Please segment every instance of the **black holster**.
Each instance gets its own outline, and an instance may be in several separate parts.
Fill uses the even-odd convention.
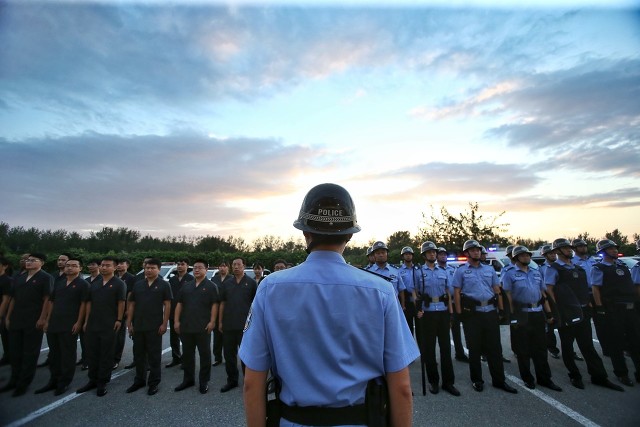
[[[281,386],[279,381],[276,377],[272,377],[267,382],[265,391],[266,405],[266,427],[279,427],[282,414],[281,402],[279,397]],[[269,401],[269,398],[270,391],[275,391],[275,398]]]

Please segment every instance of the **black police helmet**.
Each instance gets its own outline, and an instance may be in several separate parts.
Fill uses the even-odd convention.
[[[357,224],[355,206],[349,193],[342,187],[338,185],[329,183],[325,183],[316,186],[309,190],[302,203],[298,218],[294,221],[293,226],[300,230],[323,235],[343,235],[356,233],[361,231],[361,227]]]
[[[568,247],[572,248],[572,246],[569,240],[565,238],[559,238],[555,240],[554,240],[552,244],[552,249],[554,250],[558,249],[562,247]]]
[[[598,253],[612,247],[616,247],[617,249],[618,245],[616,243],[611,240],[607,239],[602,239],[604,240],[599,240],[596,245],[596,249]]]
[[[481,245],[475,240],[468,240],[464,242],[463,247],[463,252],[468,250],[472,248],[481,248]]]

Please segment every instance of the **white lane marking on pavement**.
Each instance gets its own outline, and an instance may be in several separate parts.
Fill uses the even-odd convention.
[[[505,377],[526,391],[529,392],[554,408],[586,427],[601,427],[596,423],[594,422],[544,393],[536,389],[532,390],[525,387],[523,382],[518,378],[505,373]],[[453,340],[449,341],[453,347],[454,345]],[[463,347],[466,352],[468,353],[468,348]]]
[[[85,394],[86,393],[79,393],[72,392],[72,393],[54,402],[31,413],[26,416],[7,425],[6,427],[17,427],[22,426],[47,413]],[[112,380],[132,371],[134,370],[123,370],[111,376]],[[162,351],[163,355],[171,351],[171,346]]]

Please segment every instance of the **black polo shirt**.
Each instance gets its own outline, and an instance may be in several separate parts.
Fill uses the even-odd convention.
[[[181,324],[180,327],[181,333],[204,333],[207,325],[211,319],[211,311],[212,305],[219,302],[219,297],[217,287],[209,280],[205,278],[197,287],[195,280],[184,284],[180,290],[176,302],[182,304],[181,316],[180,320]]]
[[[139,281],[135,284],[129,300],[135,303],[135,308],[133,322],[136,331],[150,331],[157,330],[163,322],[164,316],[164,301],[171,301],[172,297],[171,288],[168,282],[159,277],[149,286],[147,279]]]
[[[195,279],[191,274],[187,273],[180,279],[179,279],[177,274],[169,278],[169,283],[171,287],[172,294],[175,298],[172,300],[171,311],[172,318],[177,304],[177,297],[181,288],[187,283],[194,281]]]
[[[11,294],[11,290],[13,281],[12,277],[11,277],[5,273],[5,274],[1,275],[0,278],[0,303],[1,301],[3,296],[7,295],[8,296],[12,295]]]
[[[11,293],[14,303],[13,309],[10,320],[11,324],[11,329],[15,330],[35,328],[42,311],[44,297],[50,296],[53,284],[53,277],[41,269],[27,281],[28,274],[24,274],[17,277]]]
[[[134,284],[135,286],[136,280],[136,276],[135,276],[131,273],[127,271],[127,272],[120,277],[119,278],[123,281],[125,282],[127,296],[133,289]]]
[[[49,321],[48,332],[52,333],[71,332],[73,326],[77,321],[81,304],[88,299],[89,291],[89,284],[79,276],[70,283],[68,285],[66,280],[56,280],[50,300],[54,303]]]
[[[221,287],[220,298],[225,304],[223,316],[223,328],[226,330],[238,330],[243,331],[249,310],[256,293],[257,287],[256,282],[245,274],[238,284],[233,275],[222,283]]]
[[[114,275],[107,283],[103,283],[102,277],[98,275],[98,278],[91,283],[88,299],[91,303],[91,309],[87,324],[87,331],[94,332],[104,331],[113,329],[116,320],[124,320],[118,318],[118,303],[125,300],[126,284]]]

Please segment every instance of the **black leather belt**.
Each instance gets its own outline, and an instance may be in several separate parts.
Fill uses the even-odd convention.
[[[281,405],[282,417],[292,422],[303,425],[324,426],[357,425],[367,425],[367,413],[364,404],[335,408],[329,407],[307,406],[309,407],[289,406],[283,403]]]

